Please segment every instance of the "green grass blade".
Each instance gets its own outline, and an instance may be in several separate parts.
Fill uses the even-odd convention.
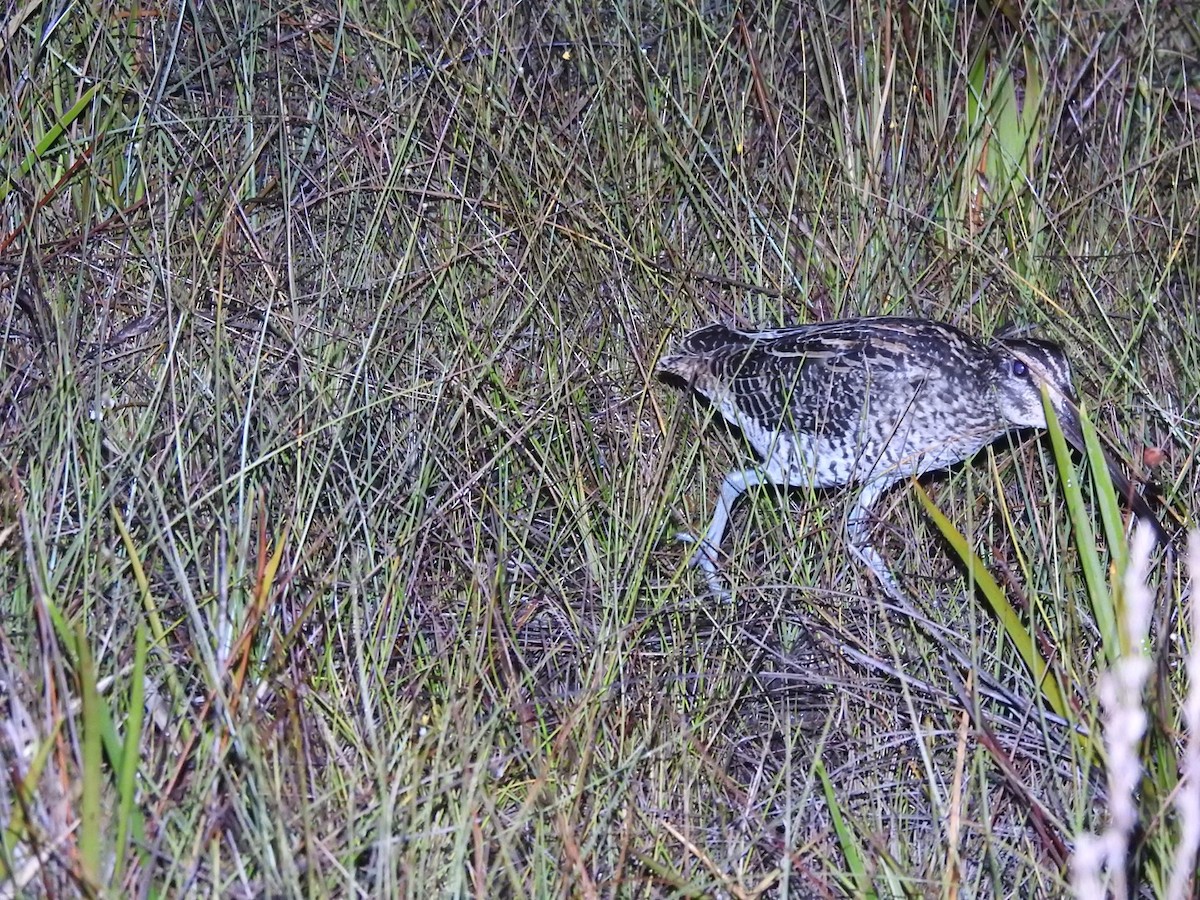
[[[136,789],[136,777],[140,756],[140,745],[145,704],[144,691],[145,670],[148,652],[148,642],[144,623],[138,622],[134,635],[135,647],[124,739],[117,778],[118,810],[116,830],[115,851],[114,883],[118,883],[126,865],[126,846],[132,823],[135,837],[141,838],[143,827],[140,812],[135,805]]]
[[[101,809],[101,794],[103,783],[102,760],[102,745],[103,718],[100,708],[103,702],[98,690],[94,663],[85,631],[80,625],[77,639],[78,667],[82,704],[83,726],[82,730],[81,777],[82,792],[78,844],[83,873],[91,884],[100,884],[100,856],[103,832]]]
[[[1114,562],[1114,584],[1119,585],[1124,575],[1128,559],[1128,543],[1125,536],[1125,527],[1120,505],[1108,468],[1105,453],[1093,423],[1081,407],[1078,413],[1095,494],[1095,502],[1100,514],[1109,550]]]
[[[21,178],[29,174],[38,161],[44,157],[64,133],[89,106],[99,88],[99,84],[96,84],[86,90],[76,103],[52,125],[17,167],[16,177]],[[14,180],[6,177],[0,184],[0,202],[6,198],[14,186]]]
[[[839,797],[831,782],[819,756],[813,763],[814,769],[821,783],[827,806],[839,843],[845,856],[853,881],[855,896],[874,899],[877,895],[873,888],[856,835],[846,822],[841,812]]]
[[[1113,596],[1106,583],[1104,567],[1098,551],[1090,513],[1084,500],[1080,476],[1073,462],[1070,450],[1052,404],[1043,390],[1043,402],[1055,457],[1060,475],[1091,606],[1102,640],[1106,657],[1111,664],[1120,656],[1120,639]]]
[[[982,593],[1027,667],[1033,675],[1052,710],[1061,717],[1068,718],[1069,709],[1055,674],[1037,649],[1036,641],[998,584],[972,549],[964,536],[936,506],[923,488],[916,484],[918,496],[941,533],[967,567],[978,590]]]

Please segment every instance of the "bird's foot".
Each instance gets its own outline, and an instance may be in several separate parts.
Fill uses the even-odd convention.
[[[706,540],[700,539],[688,532],[681,532],[676,535],[677,540],[683,543],[695,545],[696,549],[689,561],[689,567],[696,568],[702,572],[713,594],[723,601],[730,600],[730,594],[722,579],[717,561],[717,549]]]
[[[714,573],[718,571],[717,556],[717,550],[706,540],[698,538],[689,532],[681,532],[675,535],[677,541],[695,546],[695,551],[689,561],[689,567],[698,568],[707,573]]]

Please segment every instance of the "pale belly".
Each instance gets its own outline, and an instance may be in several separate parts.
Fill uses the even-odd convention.
[[[833,439],[829,436],[775,432],[753,426],[741,425],[744,434],[763,460],[763,469],[772,482],[798,487],[828,488],[856,483],[879,482],[892,483],[908,476],[946,468],[972,456],[992,439],[995,435],[933,434],[916,434],[910,423],[903,421],[898,425],[866,436],[861,428]]]

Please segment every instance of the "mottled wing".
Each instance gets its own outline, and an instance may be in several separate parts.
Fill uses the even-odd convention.
[[[789,331],[757,335],[747,348],[729,360],[731,387],[741,407],[763,423],[781,423],[783,428],[799,434],[852,435],[857,427],[862,411],[869,343],[862,337],[842,339],[828,337],[807,329],[794,329]]]
[[[661,361],[660,368],[686,379],[701,393],[710,398],[730,418],[748,418],[767,431],[786,430],[798,434],[853,435],[859,424],[871,383],[897,389],[896,378],[921,380],[925,371],[913,364],[911,328],[902,320],[875,319],[865,328],[862,322],[834,322],[761,332],[740,332],[721,325],[709,326],[686,337],[675,353]]]

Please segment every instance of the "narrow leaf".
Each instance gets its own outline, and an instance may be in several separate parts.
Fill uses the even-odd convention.
[[[1036,642],[1003,591],[970,546],[967,540],[937,507],[920,484],[916,483],[918,496],[941,533],[967,567],[976,586],[985,598],[1002,625],[1006,633],[1042,691],[1051,709],[1062,718],[1068,718],[1068,706],[1054,673],[1038,651]]]
[[[1079,476],[1071,457],[1071,453],[1052,404],[1043,389],[1043,403],[1056,462],[1059,470],[1092,611],[1102,638],[1106,657],[1111,664],[1120,656],[1120,639],[1112,595],[1105,582],[1104,566],[1098,552],[1090,513],[1085,503]]]

